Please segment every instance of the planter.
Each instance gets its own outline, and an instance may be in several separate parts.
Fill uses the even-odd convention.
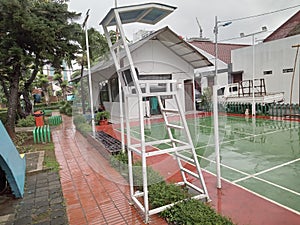
[[[106,119],[104,120],[100,120],[99,123],[100,127],[102,125],[108,125],[108,120]]]
[[[97,123],[100,125],[106,125],[108,124],[108,120],[110,117],[110,113],[107,111],[101,111],[103,112],[99,112],[97,113],[95,118]]]

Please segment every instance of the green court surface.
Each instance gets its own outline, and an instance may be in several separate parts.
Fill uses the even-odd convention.
[[[300,214],[300,123],[294,121],[278,120],[254,119],[241,117],[219,116],[219,129],[221,168],[221,174],[222,178],[230,182],[243,187],[268,199],[293,211]],[[201,117],[187,120],[194,145],[202,168],[214,174],[216,170],[213,122],[213,117]],[[145,135],[146,141],[160,140],[168,137],[163,123],[154,123],[145,127]],[[136,137],[140,136],[139,127],[131,127],[132,135]],[[177,138],[182,138],[179,130],[174,131],[173,135]],[[161,149],[169,147],[165,144],[157,146]]]

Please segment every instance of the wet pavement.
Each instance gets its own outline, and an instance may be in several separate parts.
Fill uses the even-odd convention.
[[[24,195],[22,199],[15,199],[9,190],[0,196],[0,225],[28,225],[32,224],[55,225],[63,225],[68,224],[68,222],[62,189],[60,183],[60,178],[58,172],[48,170],[44,170],[42,165],[43,163],[44,152],[42,150],[41,152],[37,152],[26,154],[26,173]]]
[[[104,149],[98,149],[102,146],[93,147],[98,143],[92,143],[93,139],[87,139],[74,129],[71,118],[63,116],[63,125],[60,125],[61,129],[57,129],[52,132],[53,140],[55,147],[56,156],[61,168],[60,172],[62,188],[66,203],[69,224],[73,225],[78,224],[82,225],[87,224],[126,224],[130,225],[135,224],[144,224],[142,216],[130,202],[129,186],[127,182],[115,169],[111,167],[105,156],[109,153]],[[150,220],[150,224],[167,224],[164,220],[157,215],[153,215]]]
[[[143,224],[143,217],[130,202],[129,186],[126,180],[108,163],[109,153],[92,138],[86,138],[76,131],[72,123],[72,118],[63,116],[63,124],[52,130],[52,133],[56,156],[61,168],[60,172],[45,171],[35,172],[26,176],[25,193],[23,199],[14,200],[8,204],[7,200],[10,196],[0,199],[0,208],[0,224],[68,224],[72,225],[97,224]],[[221,190],[216,188],[216,179],[214,175],[204,172],[205,179],[211,200],[211,205],[220,213],[231,218],[235,224],[259,225],[263,224],[272,225],[286,224],[293,225],[300,224],[300,216],[236,185],[223,181]],[[175,160],[169,155],[165,154],[148,161],[153,168],[158,171],[170,181],[175,182],[181,180],[181,176],[175,165]],[[115,138],[120,139],[120,135],[113,125],[104,127],[104,131]],[[150,224],[166,224],[165,220],[153,214],[150,218]],[[35,155],[31,158],[36,160],[40,157]],[[35,166],[31,165],[33,171]],[[3,209],[3,205],[8,206]]]
[[[234,223],[239,224],[256,225],[267,224],[265,225],[300,224],[300,214],[290,210],[281,205],[269,200],[262,196],[233,183],[228,181],[222,180],[222,189],[216,189],[216,177],[210,172],[204,170],[203,173],[208,190],[209,195],[212,200],[210,204],[221,214],[226,216],[232,219]],[[165,154],[154,157],[147,158],[148,165],[150,165],[170,182],[178,182],[182,180],[176,161],[172,156]],[[112,125],[103,128],[104,131],[114,137],[120,140],[119,125]],[[163,129],[155,123],[164,121],[161,119],[155,119],[155,122],[152,127],[152,134],[162,136],[161,132],[156,132],[157,129]],[[131,129],[138,129],[138,123],[131,123]],[[187,117],[192,118],[204,115],[191,114]],[[278,192],[272,194],[282,195],[283,191]],[[266,192],[270,191],[270,195],[272,191],[271,189],[265,189]],[[190,181],[194,178],[189,177]],[[235,162],[238,163],[239,159]]]

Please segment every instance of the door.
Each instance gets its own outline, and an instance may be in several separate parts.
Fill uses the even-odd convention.
[[[157,97],[155,96],[149,98],[150,108],[150,114],[152,115],[156,115],[160,114],[160,110]]]
[[[231,75],[232,75],[232,79],[233,83],[240,83],[238,82],[242,81],[242,77],[243,71],[239,71],[237,72],[232,72]]]
[[[193,81],[191,80],[188,80],[184,81],[185,104],[185,112],[189,111],[193,111],[194,109],[194,98]]]

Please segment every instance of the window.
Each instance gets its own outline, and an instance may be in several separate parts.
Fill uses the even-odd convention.
[[[130,69],[125,70],[122,74],[122,77],[126,86],[133,86],[133,80]]]
[[[140,74],[138,78],[140,80],[170,80],[172,79],[172,75],[170,74],[163,74],[159,75],[155,74],[156,75],[151,75],[147,74],[147,75]]]
[[[143,75],[145,74],[140,74],[138,77],[139,80],[172,80],[172,75],[170,74],[156,74],[150,75],[152,74]],[[166,90],[166,84],[159,83],[157,84],[151,84],[150,87],[150,92],[165,92]]]
[[[225,91],[225,87],[223,87],[217,90],[217,95],[219,96],[223,96]]]
[[[105,101],[108,102],[109,100],[108,84],[108,82],[102,82],[100,85],[100,101],[101,103]]]
[[[232,92],[237,92],[238,90],[237,86],[233,86],[235,87],[230,87],[229,91]]]
[[[271,75],[272,74],[272,70],[266,70],[268,71],[263,71],[263,74],[266,75]]]
[[[110,80],[111,92],[111,97],[113,102],[119,102],[119,88],[118,79],[119,78],[115,77]]]
[[[293,72],[293,68],[289,68],[287,69],[283,69],[283,73],[289,73]]]

